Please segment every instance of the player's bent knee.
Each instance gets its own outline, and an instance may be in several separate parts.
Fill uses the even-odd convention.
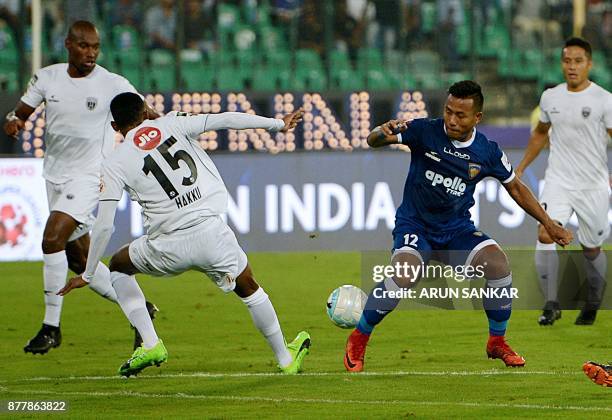
[[[50,233],[45,233],[42,243],[42,250],[44,254],[49,254],[59,252],[66,249],[66,241],[64,240],[58,235],[54,232]]]
[[[401,249],[395,251],[391,260],[391,265],[399,268],[393,277],[393,281],[401,288],[405,289],[409,289],[415,286],[418,282],[420,278],[420,268],[423,264],[423,260],[418,251],[411,249]]]
[[[251,295],[256,292],[259,286],[255,279],[254,279],[252,271],[248,264],[245,269],[236,279],[236,286],[234,291],[240,298],[245,298]]]
[[[601,251],[601,247],[590,248],[586,247],[584,245],[582,246],[583,250],[583,254],[585,258],[591,261],[597,258]]]
[[[496,279],[508,276],[510,273],[510,267],[507,256],[499,246],[495,244],[496,245],[488,245],[479,251],[474,258],[471,264],[473,267],[477,268],[477,272],[482,271],[486,279]]]

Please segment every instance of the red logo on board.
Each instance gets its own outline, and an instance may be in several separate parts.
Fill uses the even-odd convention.
[[[135,134],[133,140],[135,145],[139,148],[143,150],[151,150],[158,146],[161,140],[161,133],[158,128],[150,127],[141,127]]]

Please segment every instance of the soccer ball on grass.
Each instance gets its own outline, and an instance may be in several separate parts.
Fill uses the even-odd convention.
[[[341,328],[354,328],[358,323],[364,308],[368,296],[358,287],[350,285],[344,285],[334,290],[330,295],[327,301],[327,313],[331,321],[337,326]]]

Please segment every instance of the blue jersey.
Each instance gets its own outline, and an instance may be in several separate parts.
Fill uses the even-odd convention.
[[[396,213],[396,226],[407,224],[417,224],[433,234],[456,231],[472,224],[469,209],[475,204],[473,196],[477,182],[488,176],[494,177],[504,183],[511,181],[514,177],[513,169],[506,156],[496,143],[488,140],[484,135],[475,130],[471,140],[463,143],[451,140],[446,134],[443,120],[416,119],[411,122],[406,130],[400,134],[402,142],[411,148],[411,162],[403,193],[403,200]]]

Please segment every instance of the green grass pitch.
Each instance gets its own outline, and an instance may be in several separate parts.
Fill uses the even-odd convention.
[[[63,345],[43,356],[23,353],[23,345],[39,329],[43,309],[41,263],[4,263],[0,265],[2,293],[0,316],[0,400],[5,408],[7,401],[66,400],[69,408],[62,418],[126,417],[205,418],[447,418],[451,417],[494,418],[609,418],[612,414],[612,390],[593,385],[582,373],[581,364],[588,359],[605,361],[612,358],[612,313],[602,310],[594,327],[574,327],[575,311],[564,311],[562,319],[550,329],[537,326],[537,311],[514,311],[507,335],[512,346],[528,359],[525,369],[506,369],[500,361],[486,359],[487,321],[481,311],[395,311],[376,329],[367,351],[365,374],[345,374],[342,359],[347,332],[332,325],[325,314],[325,302],[332,289],[344,283],[360,284],[360,254],[322,252],[318,253],[263,253],[249,255],[257,279],[270,295],[288,341],[302,328],[312,333],[311,354],[306,358],[304,375],[289,377],[277,374],[270,349],[253,326],[246,308],[234,294],[224,295],[203,275],[193,272],[174,278],[154,279],[141,276],[139,282],[148,298],[161,308],[155,324],[169,351],[169,361],[160,368],[149,368],[135,378],[120,379],[115,371],[130,354],[133,335],[120,309],[85,289],[75,291],[65,298],[62,322]]]

